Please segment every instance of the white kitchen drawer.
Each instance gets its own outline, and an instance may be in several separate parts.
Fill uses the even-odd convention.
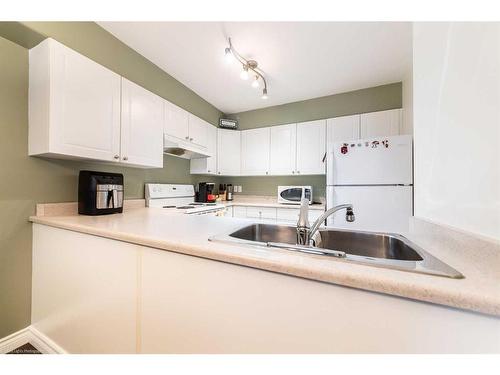
[[[233,215],[232,216],[236,218],[246,218],[247,216],[247,207],[243,206],[234,206],[232,207],[233,211]]]
[[[229,217],[233,217],[233,207],[226,207],[224,210],[224,216]]]
[[[269,219],[276,220],[276,208],[262,207],[247,207],[247,212],[246,216],[249,218],[265,219]]]
[[[277,208],[277,222],[283,222],[296,223],[298,220],[300,209],[282,208]],[[309,210],[308,218],[311,224],[318,218],[319,218],[324,211],[320,210]]]

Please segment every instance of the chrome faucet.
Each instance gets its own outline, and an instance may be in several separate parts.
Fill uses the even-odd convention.
[[[329,209],[325,212],[310,226],[308,220],[309,200],[304,198],[301,201],[300,213],[297,225],[297,244],[308,246],[314,244],[313,238],[321,225],[329,216],[342,209],[346,209],[346,221],[351,222],[355,221],[355,217],[352,204],[342,204]]]

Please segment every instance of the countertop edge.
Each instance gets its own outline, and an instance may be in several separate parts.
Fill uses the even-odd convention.
[[[254,268],[287,275],[299,277],[310,280],[317,281],[400,297],[469,311],[496,317],[500,317],[500,301],[493,300],[489,302],[472,295],[466,295],[459,293],[453,294],[433,289],[419,289],[412,285],[395,280],[385,280],[366,278],[361,278],[348,272],[342,272],[334,274],[327,274],[309,271],[303,267],[287,265],[287,270],[283,269],[279,262],[254,258],[235,254],[231,256],[225,253],[205,249],[198,245],[182,245],[178,243],[148,238],[142,239],[138,236],[120,232],[52,221],[46,217],[31,216],[28,220],[33,223],[102,237],[120,241],[177,253]],[[398,273],[403,271],[393,270]]]

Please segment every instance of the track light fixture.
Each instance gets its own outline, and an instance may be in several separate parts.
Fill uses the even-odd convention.
[[[242,65],[242,70],[239,77],[243,80],[249,80],[250,72],[254,74],[255,79],[252,81],[251,86],[254,88],[258,88],[260,84],[259,80],[262,80],[263,84],[262,99],[268,99],[267,90],[267,83],[262,71],[258,69],[258,65],[257,61],[253,60],[248,60],[242,57],[234,48],[231,41],[231,38],[228,38],[229,46],[225,48],[225,57],[227,62],[229,63],[236,60]]]

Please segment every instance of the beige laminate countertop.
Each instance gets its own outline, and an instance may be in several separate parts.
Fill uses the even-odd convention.
[[[411,232],[403,234],[430,253],[464,274],[466,279],[453,279],[362,265],[319,255],[297,253],[289,251],[228,244],[208,241],[208,237],[227,233],[248,224],[248,220],[222,217],[178,215],[172,220],[172,214],[162,209],[150,208],[130,208],[122,214],[102,216],[34,216],[29,219],[34,223],[90,234],[151,247],[295,276],[325,282],[372,291],[469,310],[500,317],[500,244],[417,219],[413,219]]]

